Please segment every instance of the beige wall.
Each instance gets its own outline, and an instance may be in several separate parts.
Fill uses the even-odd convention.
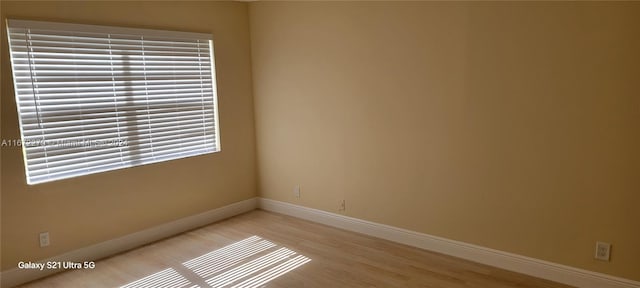
[[[640,3],[497,3],[341,2],[269,3],[250,3],[250,14],[260,193],[265,197],[334,212],[345,198],[347,215],[603,273],[640,280],[640,8]],[[599,262],[592,259],[596,240],[613,243],[611,263]],[[296,199],[292,192],[295,184],[302,186],[302,198]]]
[[[1,1],[2,23],[1,76],[2,139],[19,139],[19,135],[4,25],[5,17],[27,19],[200,32],[213,34],[216,56],[222,152],[213,154],[97,174],[32,186],[26,186],[20,148],[2,148],[2,269],[16,268],[16,262],[38,260],[190,215],[256,196],[255,140],[251,80],[250,48],[247,3],[179,2],[41,2],[13,2]],[[39,249],[38,234],[42,231],[50,231],[51,246]]]

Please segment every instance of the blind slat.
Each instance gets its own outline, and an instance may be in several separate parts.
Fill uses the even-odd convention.
[[[135,157],[129,157],[125,163],[125,161],[119,161],[120,163],[127,164],[126,162],[140,162],[137,165],[148,164],[144,161],[151,162],[157,162],[154,156],[154,153],[170,154],[174,154],[178,152],[183,153],[187,153],[193,150],[213,150],[213,148],[207,146],[211,143],[203,143],[193,144],[188,147],[181,147],[174,145],[164,146],[165,149],[160,152],[154,152],[152,148],[145,148],[139,150]],[[50,175],[64,173],[68,173],[74,170],[91,170],[94,164],[103,164],[109,162],[114,163],[119,162],[113,157],[106,159],[102,159],[95,161],[83,162],[79,163],[43,166],[43,169],[34,169],[32,173],[37,174],[44,172]]]
[[[77,149],[72,153],[61,154],[54,156],[49,156],[37,158],[28,158],[28,164],[35,168],[43,168],[49,166],[54,163],[58,166],[70,164],[86,163],[95,159],[102,159],[116,157],[116,155],[132,154],[132,152],[117,146],[104,146],[106,148],[89,150]],[[185,144],[183,140],[178,138],[165,137],[154,143],[141,141],[135,144],[129,143],[129,145],[137,145],[138,149],[138,152],[144,149],[150,150],[162,146],[174,145],[188,147],[189,145]],[[206,142],[207,140],[197,133],[183,134],[181,138],[187,139],[191,142]]]

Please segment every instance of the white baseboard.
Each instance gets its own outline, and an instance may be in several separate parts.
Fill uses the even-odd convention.
[[[97,260],[158,240],[218,221],[252,210],[258,207],[265,210],[280,213],[371,236],[480,263],[553,281],[582,288],[640,288],[640,282],[621,278],[536,259],[457,241],[363,220],[351,217],[264,198],[252,198],[160,225],[124,236],[65,253],[42,261],[70,261],[77,262]],[[57,270],[20,269],[15,268],[0,273],[0,287],[11,287],[56,273]]]
[[[75,250],[37,262],[43,263],[50,261],[68,261],[79,262],[96,260],[125,251],[196,228],[240,214],[246,212],[254,210],[257,206],[257,198],[252,198],[225,206],[187,217],[117,238]],[[59,270],[17,269],[17,267],[0,273],[0,287],[12,287],[18,285],[59,272]]]
[[[383,239],[472,261],[544,279],[582,288],[640,288],[640,282],[621,278],[528,257],[452,240],[399,228],[358,219],[342,215],[305,207],[275,200],[260,198],[258,206],[262,209],[287,215]]]

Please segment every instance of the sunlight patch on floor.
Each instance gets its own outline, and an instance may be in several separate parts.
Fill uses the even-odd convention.
[[[153,274],[130,283],[120,287],[123,288],[139,288],[146,287],[163,288],[194,287],[192,288],[198,287],[197,285],[193,286],[188,286],[192,284],[192,283],[172,268],[169,268]]]
[[[182,263],[182,267],[171,267],[127,284],[120,288],[141,288],[145,287],[162,288],[198,288],[205,284],[209,287],[235,287],[239,288],[260,287],[277,278],[311,261],[311,259],[287,248],[275,244],[258,236],[253,236],[199,256]]]

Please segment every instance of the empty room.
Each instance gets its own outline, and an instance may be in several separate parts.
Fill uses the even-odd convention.
[[[288,287],[361,287],[500,288],[521,287],[640,288],[640,2],[608,1],[202,1],[1,1],[0,6],[0,122],[0,287],[119,287],[123,288]]]

